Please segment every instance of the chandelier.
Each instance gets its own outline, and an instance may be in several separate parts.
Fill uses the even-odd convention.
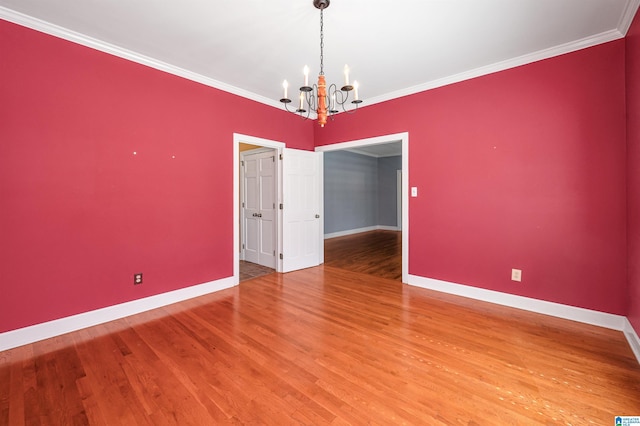
[[[358,96],[358,84],[356,80],[351,85],[349,79],[349,67],[345,64],[344,71],[344,84],[339,91],[336,85],[332,84],[327,88],[324,72],[324,53],[323,10],[329,6],[331,0],[313,0],[313,5],[320,10],[320,72],[318,76],[318,82],[313,87],[309,86],[309,69],[306,65],[303,70],[304,78],[304,85],[300,89],[298,108],[293,110],[287,105],[293,101],[288,96],[288,91],[289,83],[285,80],[283,83],[284,95],[280,102],[284,104],[286,110],[290,112],[297,113],[304,118],[308,119],[312,111],[317,114],[319,124],[322,128],[327,122],[327,117],[332,116],[339,112],[338,108],[345,112],[349,112],[346,107],[349,99],[349,92],[354,91],[354,96],[350,103],[356,107],[350,111],[354,113],[358,106],[362,101]]]

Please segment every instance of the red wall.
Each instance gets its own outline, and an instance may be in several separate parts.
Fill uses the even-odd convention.
[[[286,142],[290,148],[313,149],[312,125],[280,110],[0,20],[0,241],[0,332],[2,332],[233,275],[233,132]],[[133,273],[143,272],[145,284],[133,287]]]
[[[627,84],[627,114],[628,168],[628,244],[629,266],[628,274],[629,286],[629,300],[627,316],[636,331],[640,336],[640,15],[637,15],[626,38]]]
[[[276,109],[15,25],[0,20],[0,252],[0,332],[34,324],[233,275],[232,134],[237,132],[286,142],[289,147],[308,149],[320,145],[407,131],[410,135],[410,185],[420,187],[420,197],[410,199],[410,274],[474,286],[618,314],[627,314],[626,247],[625,41],[617,41],[548,60],[361,109],[357,114],[338,118],[323,129]],[[640,162],[638,108],[631,105],[640,102],[637,86],[629,92],[630,185],[640,185],[640,173],[631,173]],[[640,204],[630,201],[630,250],[638,262],[640,238],[634,236]],[[632,269],[630,317],[638,330],[640,281]],[[637,22],[628,40],[630,78],[638,73]],[[510,282],[511,267],[523,269],[523,283]],[[144,272],[144,285],[132,286],[135,272]]]
[[[622,315],[626,313],[626,277],[625,42],[620,40],[566,55],[364,108],[354,115],[339,117],[324,128],[315,127],[316,146],[409,131],[409,185],[419,187],[419,198],[409,198],[410,245],[409,274],[432,278]],[[524,270],[522,284],[510,281],[512,267]]]

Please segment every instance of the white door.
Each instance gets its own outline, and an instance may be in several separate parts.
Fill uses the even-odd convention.
[[[322,153],[289,149],[284,149],[283,162],[283,228],[282,271],[286,272],[318,265],[323,262],[323,220],[321,216],[322,166]]]
[[[273,268],[276,266],[276,255],[275,251],[276,243],[275,235],[276,227],[276,172],[275,151],[245,155],[243,162],[243,201],[244,257],[246,261]]]

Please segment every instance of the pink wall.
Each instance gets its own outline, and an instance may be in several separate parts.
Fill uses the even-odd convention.
[[[322,129],[315,126],[316,146],[409,131],[409,184],[419,188],[419,198],[410,198],[410,274],[458,283],[616,314],[626,314],[626,213],[625,136],[625,42],[620,40],[588,49],[365,108],[354,115],[339,117]],[[523,281],[520,285],[510,280],[511,268],[523,269]]]
[[[626,243],[625,42],[619,41],[362,109],[355,115],[338,118],[323,129],[282,111],[21,27],[0,20],[0,206],[0,332],[222,278],[232,275],[232,134],[236,132],[287,142],[288,146],[305,149],[324,144],[410,131],[410,185],[420,187],[420,197],[410,200],[410,273],[474,286],[618,314],[627,314]],[[640,161],[640,129],[638,87],[629,82],[630,190],[640,184],[640,174],[631,171]],[[633,217],[640,213],[640,200],[629,199],[631,264],[640,256],[640,240]],[[638,329],[640,281],[632,267],[630,318]],[[637,22],[628,40],[629,77],[638,74]],[[511,267],[523,269],[523,284],[510,282]],[[133,287],[132,274],[143,271],[145,284]]]
[[[0,212],[0,332],[10,330],[233,275],[233,235],[233,132],[286,142],[292,148],[313,149],[312,124],[273,108],[0,20]],[[144,272],[144,285],[133,286],[133,273]]]
[[[628,176],[628,259],[629,300],[627,316],[636,331],[640,336],[640,17],[637,15],[626,38],[627,106]]]

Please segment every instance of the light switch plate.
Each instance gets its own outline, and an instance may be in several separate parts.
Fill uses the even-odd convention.
[[[511,278],[512,280],[517,282],[521,282],[522,275],[522,271],[519,269],[512,269],[512,273]]]

